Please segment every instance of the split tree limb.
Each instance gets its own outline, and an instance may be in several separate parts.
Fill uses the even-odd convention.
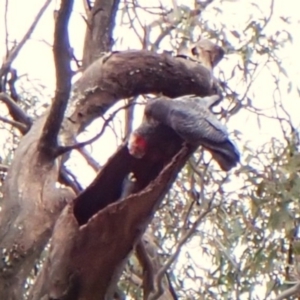
[[[175,179],[179,171],[183,166],[191,151],[184,147],[180,152],[154,181],[144,190],[140,193],[132,195],[122,200],[108,206],[93,215],[85,225],[79,227],[73,212],[76,202],[72,205],[66,207],[56,224],[53,235],[49,257],[32,291],[29,300],[48,299],[84,299],[94,300],[105,299],[106,292],[114,273],[118,266],[131,251],[133,246],[138,240],[151,220],[159,204]]]

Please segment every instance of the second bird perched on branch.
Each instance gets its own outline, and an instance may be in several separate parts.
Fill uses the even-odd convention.
[[[236,166],[240,158],[239,152],[234,144],[229,138],[226,127],[222,124],[210,110],[211,107],[221,100],[219,95],[212,96],[203,98],[199,97],[184,96],[173,99],[159,98],[149,100],[145,108],[144,116],[144,120],[140,127],[135,130],[129,138],[128,147],[130,154],[138,158],[143,157],[147,151],[148,143],[155,128],[162,125],[169,127],[185,142],[191,145],[198,146],[202,146],[210,152],[212,156],[218,163],[222,170],[227,171]]]

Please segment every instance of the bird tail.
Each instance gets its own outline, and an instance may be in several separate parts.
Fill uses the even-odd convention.
[[[202,144],[204,148],[205,148],[210,152],[212,156],[217,162],[223,171],[228,171],[237,165],[237,164],[240,160],[240,154],[237,148],[230,140],[226,140],[225,142],[219,143],[212,143],[212,141],[206,142],[208,143],[203,142]]]

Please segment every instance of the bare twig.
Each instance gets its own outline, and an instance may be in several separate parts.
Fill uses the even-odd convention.
[[[201,213],[193,224],[192,226],[181,239],[179,242],[175,251],[169,258],[165,264],[159,271],[157,274],[156,279],[156,283],[157,289],[155,293],[149,296],[148,300],[154,300],[161,296],[163,292],[162,281],[162,279],[167,270],[172,264],[175,261],[179,254],[182,247],[195,231],[198,226],[203,219],[215,206],[214,207],[208,208],[202,213]]]
[[[74,175],[69,171],[67,169],[65,166],[63,166],[60,171],[60,175],[59,173],[60,178],[59,178],[61,182],[67,186],[69,186],[74,192],[77,196],[83,189],[82,188],[77,181]]]
[[[72,10],[74,0],[61,0],[61,6],[58,12],[55,24],[54,41],[53,49],[56,73],[56,90],[54,100],[48,116],[44,126],[42,135],[40,140],[39,147],[44,153],[48,152],[52,156],[58,145],[57,138],[58,134],[70,94],[72,72],[70,63],[71,59],[70,47],[68,31],[68,26],[69,20]]]
[[[261,33],[263,31],[270,21],[273,15],[274,11],[274,4],[275,0],[271,0],[270,8],[270,12],[269,15],[265,21],[265,23],[261,29]]]
[[[89,153],[85,148],[80,148],[76,150],[84,157],[84,158],[90,167],[92,167],[95,172],[97,172],[99,171],[101,166],[100,165]]]
[[[131,132],[132,132],[133,121],[134,113],[134,105],[133,105],[129,107],[128,108],[125,112],[124,129],[124,140],[126,140]],[[136,101],[136,99],[134,98],[130,100],[126,100],[126,103],[130,103],[129,102],[134,104]]]
[[[17,56],[24,45],[34,30],[40,19],[52,0],[46,0],[45,4],[42,7],[35,18],[33,22],[24,36],[17,46],[11,51],[3,64],[0,70],[0,77],[2,77],[8,70],[14,60]]]
[[[86,15],[88,15],[92,8],[92,6],[90,0],[83,0],[83,4]]]
[[[4,20],[5,36],[6,55],[7,57],[9,52],[8,39],[8,35],[9,37],[8,30],[8,2],[10,1],[6,0],[5,3]]]
[[[136,27],[138,26],[134,26],[136,20],[137,22],[138,20],[138,24],[143,28],[143,26],[142,26],[140,21],[136,13],[135,14],[135,10],[132,12],[136,15],[132,17],[130,12],[131,12],[130,10],[126,10],[127,15],[129,20],[130,26],[130,27],[135,33],[141,44],[144,44],[142,43],[143,39],[141,35],[140,35]]]
[[[159,46],[162,41],[166,36],[170,35],[171,31],[175,29],[181,22],[181,20],[177,20],[173,23],[175,24],[168,25],[168,27],[161,31],[161,32],[158,36],[155,41],[151,46],[151,51],[157,51],[159,48]]]
[[[296,284],[290,288],[286,290],[278,296],[275,300],[283,300],[288,298],[289,297],[297,294],[300,293],[300,282]]]
[[[130,107],[134,103],[129,103],[117,109],[112,113],[108,119],[106,119],[104,123],[100,132],[92,138],[86,141],[78,143],[73,145],[62,147],[58,147],[57,151],[56,152],[56,156],[59,156],[68,152],[72,150],[81,148],[91,143],[92,143],[101,137],[105,130],[107,125],[113,120],[115,116],[120,110]]]

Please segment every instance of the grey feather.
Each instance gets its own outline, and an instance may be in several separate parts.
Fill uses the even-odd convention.
[[[207,97],[203,98],[186,96],[177,98],[170,100],[164,98],[160,98],[149,101],[146,107],[145,112],[146,118],[150,118],[170,127],[184,140],[189,143],[197,146],[201,145],[211,152],[213,157],[215,158],[223,170],[229,170],[239,162],[239,153],[236,147],[229,139],[227,129],[216,117],[215,115],[211,113],[210,108],[218,101],[220,97],[215,95],[216,96]]]

